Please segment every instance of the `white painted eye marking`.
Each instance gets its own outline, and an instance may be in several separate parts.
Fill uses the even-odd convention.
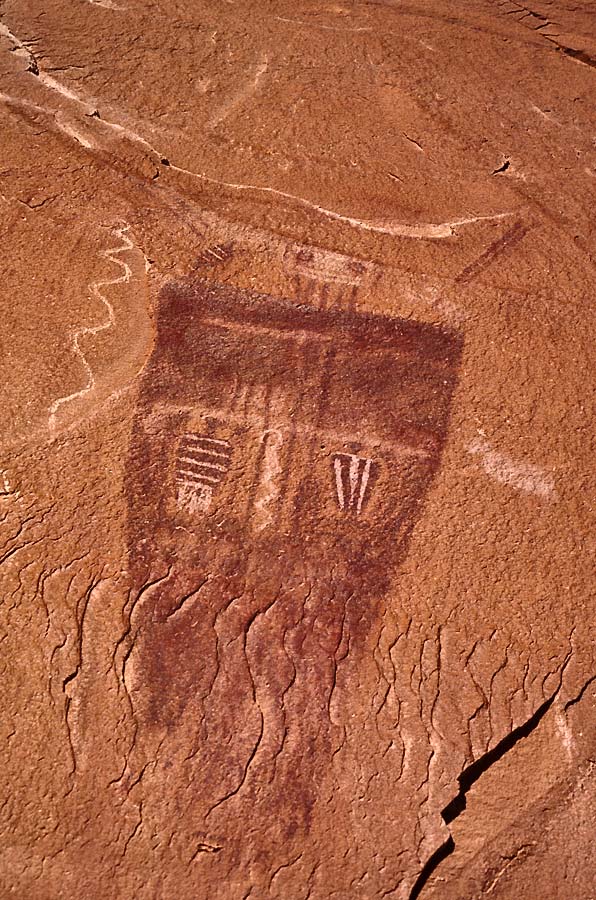
[[[367,496],[367,492],[373,459],[361,457],[351,454],[339,453],[334,455],[333,461],[337,498],[340,509],[344,511],[354,511],[359,515]]]
[[[224,477],[229,468],[231,460],[231,447],[227,441],[203,436],[199,434],[190,433],[182,436],[178,449],[176,464],[176,482],[178,486],[177,500],[178,506],[186,509],[191,513],[208,511],[212,503],[214,490]]]

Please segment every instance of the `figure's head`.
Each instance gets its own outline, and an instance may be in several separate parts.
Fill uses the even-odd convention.
[[[133,439],[134,475],[131,487],[130,552],[147,565],[160,558],[175,558],[178,566],[202,569],[208,547],[233,548],[272,567],[283,554],[285,571],[292,557],[315,578],[327,579],[334,569],[355,573],[360,583],[379,585],[399,560],[440,458],[460,351],[460,339],[432,326],[352,312],[318,310],[223,286],[196,282],[168,288],[160,303],[157,345],[143,381]]]

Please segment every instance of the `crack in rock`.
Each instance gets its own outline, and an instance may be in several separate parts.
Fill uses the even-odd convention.
[[[458,793],[441,812],[442,818],[447,826],[466,810],[466,794],[486,771],[501,759],[520,742],[531,734],[538,726],[554,703],[559,693],[565,668],[570,658],[570,653],[563,664],[559,686],[536,710],[525,722],[510,732],[490,750],[463,770],[458,779],[459,787]],[[444,843],[437,848],[427,861],[420,872],[412,888],[408,900],[417,900],[440,863],[453,853],[457,847],[451,833]]]

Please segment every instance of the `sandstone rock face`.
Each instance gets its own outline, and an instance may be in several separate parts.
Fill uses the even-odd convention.
[[[596,882],[596,655],[593,644],[594,340],[594,21],[591,3],[432,0],[428,3],[147,0],[3,0],[0,4],[0,210],[3,325],[0,484],[0,638],[3,670],[0,895],[19,899],[194,900],[373,898],[591,900]]]

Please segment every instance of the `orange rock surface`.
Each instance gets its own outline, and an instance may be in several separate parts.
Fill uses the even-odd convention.
[[[328,900],[472,900],[591,900],[596,882],[593,837],[596,820],[596,656],[594,648],[594,245],[596,40],[593,3],[430,0],[426,2],[281,0],[1,0],[0,5],[0,194],[3,424],[0,448],[0,643],[2,654],[0,896],[31,900]]]

